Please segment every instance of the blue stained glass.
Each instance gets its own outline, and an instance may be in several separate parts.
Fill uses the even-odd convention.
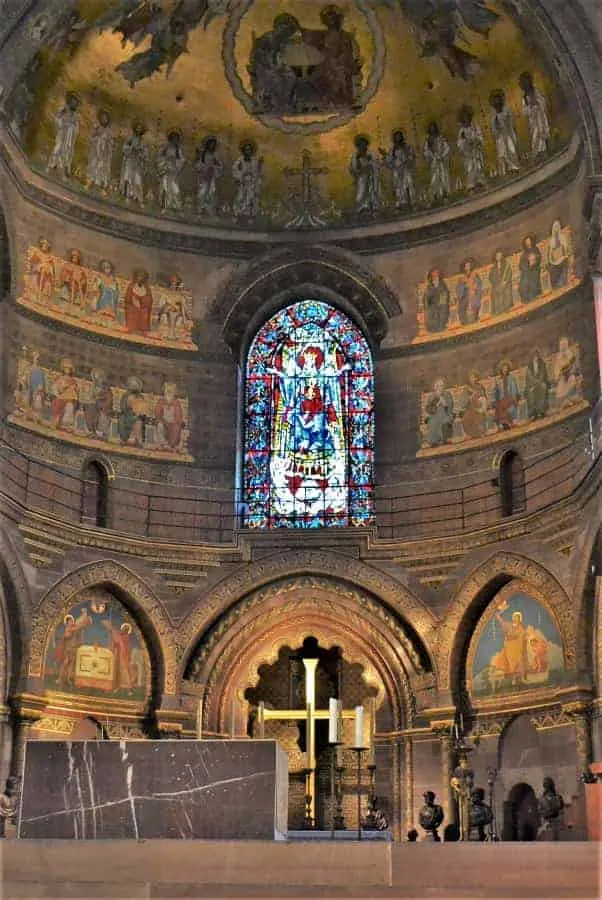
[[[245,415],[243,485],[243,525],[254,528],[370,526],[374,520],[373,471],[374,459],[373,367],[370,349],[364,335],[345,314],[324,302],[310,299],[297,302],[275,314],[257,333],[248,352],[245,379]]]

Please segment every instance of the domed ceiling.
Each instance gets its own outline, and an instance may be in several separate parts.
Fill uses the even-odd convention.
[[[115,3],[81,2],[71,28],[59,41],[44,41],[29,81],[29,113],[22,137],[33,164],[47,169],[57,134],[56,116],[70,91],[79,99],[74,155],[69,173],[51,164],[51,175],[70,178],[72,184],[121,204],[129,198],[123,188],[123,149],[136,120],[147,145],[142,192],[128,199],[152,212],[161,210],[161,149],[169,132],[179,131],[178,202],[163,204],[169,214],[230,224],[236,219],[240,183],[233,169],[245,141],[252,146],[246,153],[261,162],[256,207],[243,209],[243,217],[262,225],[311,227],[344,223],[359,215],[382,218],[461,200],[474,190],[494,190],[502,181],[521,176],[568,143],[571,129],[564,102],[538,56],[500,4],[470,0],[350,0],[339,7],[314,0],[254,0],[123,0]],[[112,140],[108,184],[95,184],[89,169],[90,148],[100,108],[107,109]],[[379,167],[378,202],[358,200],[358,170],[350,171],[360,135],[369,139],[368,154]],[[492,126],[492,93],[503,90],[517,145],[512,165],[503,162]],[[388,154],[395,129],[402,129],[413,152],[413,191],[396,189]],[[537,95],[544,99],[549,129],[541,147],[536,148],[519,79],[527,70]],[[433,161],[425,150],[426,129],[433,121],[449,144],[447,189],[433,189]],[[210,134],[218,140],[210,148],[221,167],[210,203],[199,203],[199,152]],[[459,132],[467,124],[481,133],[481,172],[471,176]]]

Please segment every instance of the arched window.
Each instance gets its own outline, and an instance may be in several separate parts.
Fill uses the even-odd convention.
[[[350,526],[365,526],[373,523],[373,454],[374,434],[372,357],[367,341],[355,324],[342,312],[319,300],[302,300],[278,312],[259,329],[248,351],[245,376],[244,416],[244,450],[242,480],[242,525],[252,528]]]
[[[523,463],[519,454],[513,450],[508,450],[503,455],[500,461],[499,478],[500,496],[502,515],[506,517],[525,511],[526,503],[525,484]]]
[[[104,465],[96,460],[86,462],[83,472],[81,507],[81,522],[100,528],[106,528],[108,519],[108,474]]]

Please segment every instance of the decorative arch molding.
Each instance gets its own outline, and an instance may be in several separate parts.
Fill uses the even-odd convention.
[[[375,601],[347,592],[341,593],[339,584],[333,580],[293,577],[253,592],[242,600],[202,636],[190,668],[192,679],[204,686],[205,701],[203,707],[204,727],[218,732],[224,730],[232,700],[257,683],[261,665],[274,663],[281,647],[298,645],[310,634],[326,647],[339,646],[347,660],[362,665],[366,682],[375,687],[382,702],[384,690],[391,701],[396,730],[412,719],[414,704],[411,684],[415,677],[421,683],[421,670],[406,637],[390,618],[383,616]]]
[[[6,660],[7,669],[4,675],[4,695],[0,695],[0,703],[4,702],[20,672],[21,660],[27,657],[32,621],[32,604],[29,586],[22,567],[19,556],[7,534],[0,527],[0,594],[2,623],[3,627],[4,655],[0,658]]]
[[[266,254],[229,280],[218,294],[212,308],[212,317],[220,324],[224,339],[237,354],[242,350],[251,333],[281,307],[296,300],[311,298],[320,299],[338,306],[356,321],[375,346],[379,345],[387,332],[389,319],[402,313],[399,300],[385,280],[363,266],[355,255],[317,245],[318,246],[288,248],[282,252]]]
[[[361,605],[368,602],[375,604],[379,611],[378,616],[400,617],[400,624],[405,622],[417,638],[430,671],[436,671],[432,647],[438,622],[432,611],[400,582],[360,561],[322,550],[287,550],[286,554],[275,552],[263,557],[258,562],[242,567],[214,587],[197,605],[194,611],[181,622],[178,631],[180,642],[186,649],[181,658],[179,680],[183,678],[201,637],[221,617],[258,590],[275,585],[285,579],[304,577],[336,586],[338,595],[346,595]],[[403,632],[407,641],[408,634]]]
[[[596,572],[592,572],[592,566],[599,555],[599,564],[602,564],[602,514],[598,512],[592,516],[582,537],[581,544],[572,563],[572,569],[574,573],[573,592],[576,602],[576,612],[579,628],[576,639],[577,663],[580,668],[587,668],[592,656],[592,642],[598,641],[602,642],[602,620],[599,607],[591,608],[592,596],[595,591],[594,577],[602,578],[602,569],[598,568]],[[595,500],[599,503],[598,495]]]
[[[454,691],[459,689],[463,672],[463,660],[479,618],[491,600],[501,588],[513,581],[519,581],[533,586],[537,594],[544,596],[558,624],[564,644],[565,664],[567,669],[574,669],[576,664],[576,635],[575,612],[566,591],[549,571],[535,561],[510,552],[501,552],[493,555],[474,570],[457,590],[440,630],[439,655],[440,674],[439,685],[440,690]]]
[[[176,691],[177,655],[177,645],[174,639],[173,629],[161,604],[145,582],[136,574],[121,564],[109,559],[82,566],[54,585],[43,598],[33,618],[28,674],[33,677],[42,677],[45,650],[50,632],[57,617],[70,599],[79,592],[103,584],[117,590],[120,599],[137,618],[147,642],[157,676],[158,690],[161,694],[173,695]]]

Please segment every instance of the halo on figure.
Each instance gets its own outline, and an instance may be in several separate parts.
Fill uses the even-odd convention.
[[[63,623],[64,625],[68,625],[75,624],[75,619],[73,615],[71,614],[67,614],[64,616]]]
[[[503,368],[507,367],[509,372],[512,371],[512,363],[510,359],[506,358],[501,360],[498,366],[498,370],[501,375]]]
[[[183,133],[181,129],[177,127],[171,127],[166,133],[167,141],[171,141],[172,139],[177,137],[181,141],[183,138]]]
[[[65,99],[68,105],[71,100],[74,100],[77,106],[81,106],[81,97],[76,92],[72,91],[68,91],[65,96]]]
[[[254,139],[250,138],[246,138],[241,140],[239,144],[239,148],[240,152],[244,152],[244,147],[251,147],[254,155],[257,150],[257,145]]]
[[[327,4],[320,12],[320,20],[324,25],[328,25],[328,19],[335,15],[338,20],[339,24],[343,22],[345,15],[343,9],[335,4]]]
[[[73,261],[72,257],[76,254],[78,258],[78,262],[74,264],[81,265],[82,261],[82,256],[81,251],[77,248],[72,248],[67,252],[67,257],[72,263]]]
[[[99,270],[102,271],[106,268],[110,269],[110,274],[114,274],[115,270],[115,266],[110,260],[106,259],[101,259],[98,265]]]
[[[62,370],[66,369],[70,369],[72,373],[73,372],[75,367],[72,360],[68,358],[65,358],[61,359],[60,364]]]
[[[101,382],[105,381],[106,375],[103,369],[99,368],[93,368],[91,371],[91,377],[93,381],[97,382]]]
[[[520,611],[514,611],[511,616],[512,621],[515,622],[522,624],[522,612]]]
[[[396,138],[400,134],[405,142],[405,133],[403,129],[399,127],[396,128],[391,131],[391,137],[394,142]]]
[[[277,15],[274,19],[272,25],[273,29],[276,31],[284,30],[284,28],[296,30],[300,30],[300,24],[296,18],[289,13],[284,12]]]
[[[125,622],[121,625],[120,630],[121,632],[127,634],[131,634],[132,632],[132,627],[130,623],[126,622]]]
[[[149,273],[143,267],[139,267],[134,269],[132,275],[134,281],[138,281],[140,276],[144,282],[147,283],[149,279]]]
[[[501,100],[503,106],[505,102],[505,92],[501,88],[497,88],[492,90],[489,96],[489,104],[494,108],[496,108],[496,103]]]
[[[358,150],[360,143],[365,143],[367,147],[370,145],[371,141],[370,137],[366,133],[361,133],[356,135],[354,139],[354,145]]]
[[[474,117],[474,111],[473,107],[468,104],[462,104],[458,110],[457,117],[458,121],[462,124],[469,124],[473,121]]]
[[[134,119],[132,122],[132,131],[137,134],[143,135],[147,132],[147,127],[145,123],[140,119]]]
[[[128,391],[138,393],[142,392],[143,387],[141,379],[137,376],[129,376],[126,384]]]
[[[102,106],[97,109],[97,121],[100,123],[101,116],[106,116],[108,120],[108,124],[111,122],[112,118],[110,110],[106,107]]]
[[[473,369],[469,371],[469,380],[473,380],[478,381],[480,380],[480,373],[477,369]]]
[[[305,358],[308,354],[314,356],[316,361],[316,367],[320,368],[324,361],[324,353],[320,348],[313,345],[309,345],[300,350],[297,359],[298,364],[302,369],[305,364]]]

